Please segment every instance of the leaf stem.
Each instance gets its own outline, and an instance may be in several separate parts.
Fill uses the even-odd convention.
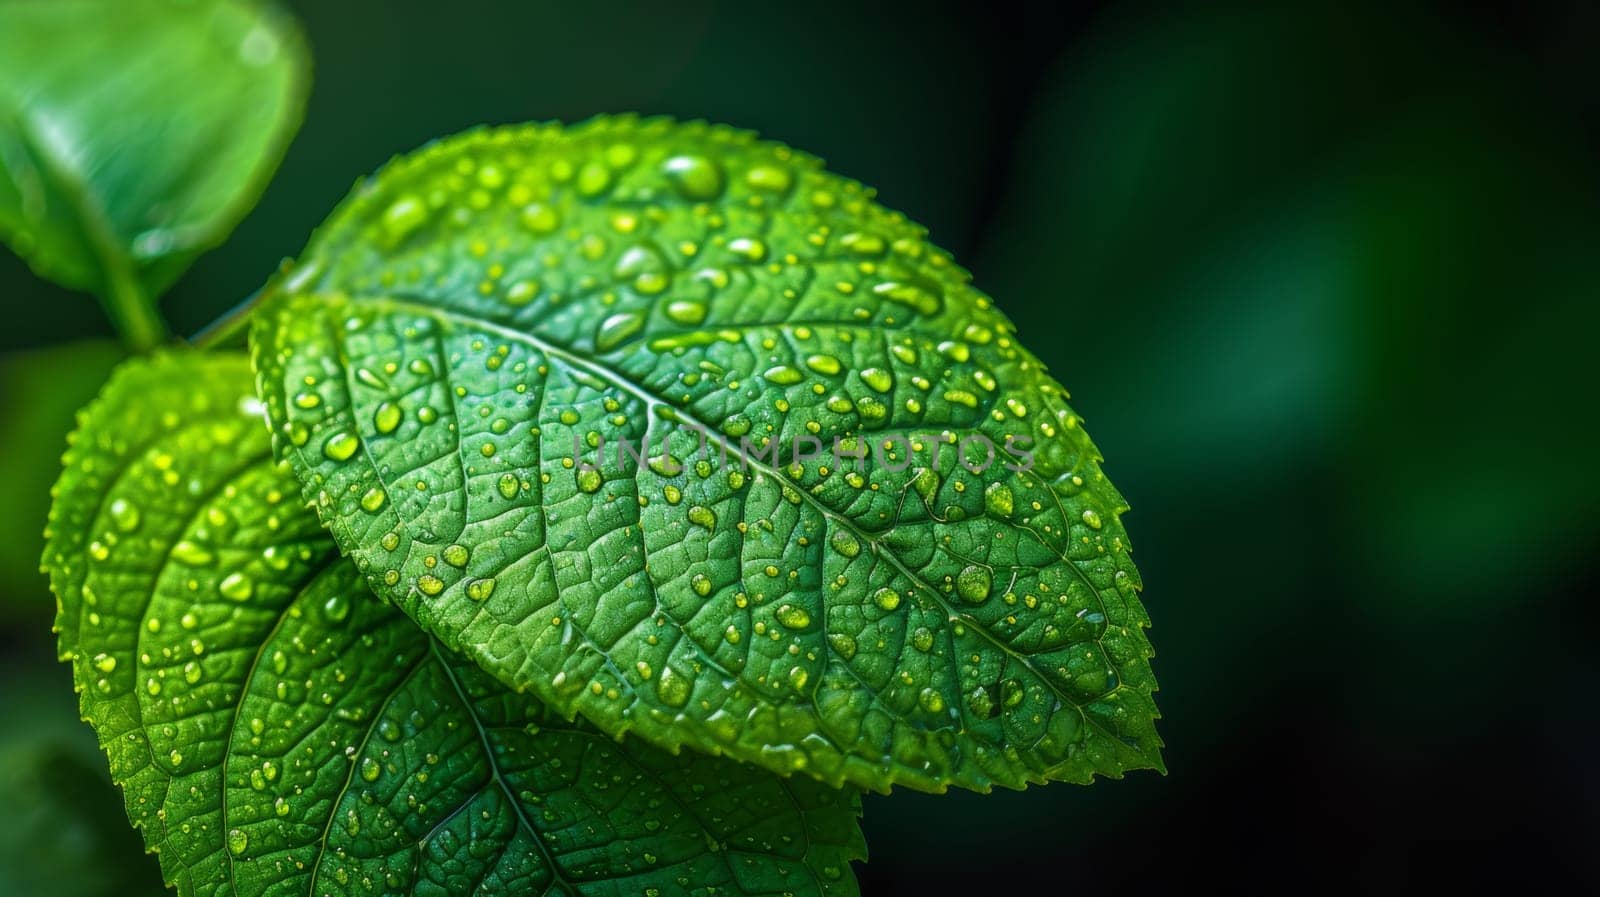
[[[102,297],[103,305],[126,345],[134,351],[143,352],[153,348],[165,341],[169,335],[168,327],[130,268],[124,265],[109,265],[107,272],[107,291]]]
[[[248,327],[254,308],[263,292],[264,288],[258,290],[211,322],[189,339],[189,344],[198,349],[207,350],[231,345],[233,341],[242,335]]]

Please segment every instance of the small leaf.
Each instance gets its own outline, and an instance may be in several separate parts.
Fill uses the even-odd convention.
[[[181,894],[518,894],[856,893],[848,862],[862,856],[856,796],[703,755],[669,755],[637,740],[618,743],[584,724],[565,721],[445,651],[399,612],[376,599],[295,495],[293,477],[273,462],[243,356],[161,356],[124,367],[82,419],[60,485],[46,561],[60,602],[61,655],[72,660],[84,716],[97,730],[132,817]]]
[[[302,37],[289,19],[272,8],[251,2],[125,2],[118,0],[0,3],[0,235],[44,278],[101,295],[114,313],[140,320],[136,309],[163,291],[199,254],[221,242],[254,204],[300,122],[308,83],[309,61]]]
[[[1063,390],[1015,340],[1012,326],[915,224],[873,202],[871,190],[823,171],[817,160],[723,127],[615,118],[576,127],[530,126],[474,132],[399,159],[337,210],[255,321],[253,339],[260,389],[279,443],[343,549],[361,564],[377,591],[505,683],[605,728],[864,787],[972,788],[1091,778],[1161,765],[1139,580],[1119,516],[1125,508]],[[647,446],[648,464],[630,461],[621,440]]]

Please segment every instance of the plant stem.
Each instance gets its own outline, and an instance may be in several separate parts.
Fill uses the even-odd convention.
[[[107,273],[107,292],[102,298],[107,312],[127,347],[138,352],[148,351],[165,341],[169,334],[168,328],[132,271],[125,266],[117,265],[110,267]]]
[[[205,327],[189,340],[190,344],[196,348],[206,350],[229,346],[247,330],[255,305],[262,294],[264,288],[258,290]]]

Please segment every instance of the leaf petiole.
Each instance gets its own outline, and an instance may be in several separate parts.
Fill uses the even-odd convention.
[[[108,265],[106,288],[102,301],[106,311],[124,342],[132,350],[142,352],[156,347],[166,340],[170,332],[155,306],[154,301],[148,296],[132,270],[127,265]]]
[[[264,289],[258,289],[245,299],[208,324],[188,340],[190,345],[197,349],[206,350],[233,346],[236,340],[241,347],[244,343],[239,339],[248,327],[250,316],[262,295]]]

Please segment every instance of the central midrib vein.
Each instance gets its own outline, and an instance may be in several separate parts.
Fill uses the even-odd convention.
[[[544,839],[544,833],[533,825],[524,810],[520,798],[505,779],[495,755],[495,746],[479,717],[476,706],[465,688],[459,680],[435,638],[429,637],[429,650],[461,702],[463,710],[472,722],[478,735],[491,776],[502,792],[515,813],[520,824],[529,834],[530,838],[551,870],[552,885],[566,894],[577,894],[577,888],[567,877]]]
[[[1074,708],[1085,722],[1116,742],[1143,753],[1137,745],[1129,745],[1085,712],[1083,707],[1062,691],[1027,656],[1012,649],[978,621],[953,607],[919,574],[912,570],[876,538],[857,526],[851,519],[828,508],[775,468],[762,463],[729,442],[721,432],[593,359],[548,342],[535,335],[480,318],[410,300],[384,296],[354,296],[346,294],[342,299],[352,304],[371,302],[387,305],[394,309],[478,329],[532,347],[550,357],[612,385],[644,403],[648,412],[664,407],[678,418],[698,428],[716,443],[725,456],[730,454],[757,471],[792,489],[817,511],[868,544],[876,556],[883,557],[915,586],[931,596],[951,619],[963,622],[1002,653],[1018,662],[1048,688],[1060,704]],[[1068,558],[1067,566],[1096,595],[1099,591]],[[324,300],[342,298],[323,295]]]

